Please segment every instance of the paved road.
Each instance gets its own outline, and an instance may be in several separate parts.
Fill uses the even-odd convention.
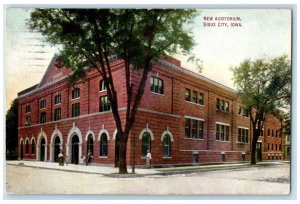
[[[69,172],[18,166],[7,165],[6,177],[7,175],[6,188],[8,193],[17,194],[104,194],[109,195],[113,194],[124,195],[134,194],[143,195],[219,195],[285,195],[289,193],[290,189],[290,182],[289,178],[290,164],[282,164],[263,167],[244,168],[232,170],[222,170],[184,174],[166,175],[151,175],[143,177],[129,178],[113,178],[103,175],[80,173]]]

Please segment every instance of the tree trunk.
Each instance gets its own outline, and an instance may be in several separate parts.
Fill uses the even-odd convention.
[[[256,164],[256,148],[257,138],[255,141],[253,136],[252,146],[251,155],[251,164]]]
[[[120,138],[119,157],[119,174],[126,174],[128,173],[127,170],[126,153],[127,147],[128,134],[124,133],[123,132],[123,136],[122,134]]]

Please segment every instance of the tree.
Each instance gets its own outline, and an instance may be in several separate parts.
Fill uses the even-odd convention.
[[[17,159],[18,139],[18,101],[16,98],[12,103],[10,109],[7,111],[6,116],[6,159]]]
[[[250,118],[253,131],[253,134],[251,146],[251,164],[256,164],[256,159],[255,155],[256,151],[256,144],[263,126],[267,114],[271,114],[278,116],[283,113],[281,112],[288,107],[291,97],[291,66],[287,56],[281,56],[270,59],[259,59],[252,61],[248,59],[244,61],[238,66],[233,68],[234,82],[237,88],[239,98],[244,107],[250,114]]]
[[[118,133],[120,137],[120,154],[119,173],[127,173],[126,156],[126,150],[129,133],[134,123],[136,114],[144,89],[148,74],[151,70],[153,62],[162,56],[171,54],[180,51],[185,54],[194,57],[191,53],[191,49],[195,43],[189,30],[183,28],[185,24],[189,23],[197,14],[197,10],[169,9],[58,9],[35,9],[31,14],[28,24],[31,29],[39,31],[45,36],[47,41],[55,45],[61,45],[61,50],[60,57],[63,64],[67,67],[74,69],[74,74],[68,78],[71,84],[85,77],[85,67],[92,69],[97,69],[104,81]],[[126,82],[127,98],[127,105],[125,122],[121,120],[118,110],[118,100],[111,68],[109,61],[113,54],[124,61]],[[139,83],[136,85],[130,80],[133,74],[133,69],[140,71],[141,75]]]

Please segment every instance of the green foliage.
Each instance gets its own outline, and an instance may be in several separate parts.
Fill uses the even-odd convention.
[[[241,102],[247,110],[254,109],[266,112],[267,113],[278,114],[278,107],[282,110],[289,107],[291,99],[291,67],[290,62],[287,58],[287,56],[281,56],[271,59],[259,59],[252,61],[248,59],[243,62],[239,66],[232,69],[234,74],[234,82],[237,88],[238,92]]]
[[[115,54],[122,59],[130,59],[130,63],[136,68],[143,68],[145,59],[154,59],[164,55],[170,55],[179,52],[186,54],[191,54],[191,49],[194,44],[192,33],[188,30],[183,29],[183,25],[190,22],[199,13],[193,9],[36,9],[31,13],[31,17],[26,24],[33,30],[36,30],[42,33],[47,39],[47,41],[54,45],[60,45],[61,49],[60,55],[65,66],[77,69],[82,68],[84,63],[89,62],[89,65],[94,68],[100,65],[100,60],[106,53]],[[199,64],[195,57],[191,60]]]
[[[17,157],[18,136],[18,101],[16,98],[12,103],[10,109],[7,111],[6,116],[6,154],[7,152],[6,157],[8,159],[16,159]]]

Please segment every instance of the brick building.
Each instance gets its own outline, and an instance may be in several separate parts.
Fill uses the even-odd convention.
[[[144,165],[147,149],[151,149],[152,157],[152,165],[173,165],[218,162],[229,162],[250,160],[250,153],[252,134],[250,119],[240,106],[235,91],[221,84],[181,67],[178,60],[171,58],[164,58],[157,62],[148,76],[144,94],[137,112],[136,120],[130,134],[127,151],[127,163],[131,165],[134,158],[135,165]],[[75,88],[67,86],[66,79],[71,70],[57,65],[57,56],[54,56],[40,83],[19,93],[19,118],[18,125],[19,159],[57,162],[57,156],[61,148],[64,153],[65,160],[70,163],[80,164],[90,148],[93,155],[91,164],[108,165],[118,165],[118,138],[115,124],[108,100],[105,86],[96,70],[87,71],[87,80],[78,83]],[[268,116],[257,145],[258,149],[257,154],[258,159],[267,160],[282,159],[282,149],[281,122],[272,116]],[[118,99],[118,106],[121,117],[124,121],[126,109],[126,93],[123,61],[114,58],[111,62]],[[139,73],[135,72],[132,78],[132,82],[137,84]]]

